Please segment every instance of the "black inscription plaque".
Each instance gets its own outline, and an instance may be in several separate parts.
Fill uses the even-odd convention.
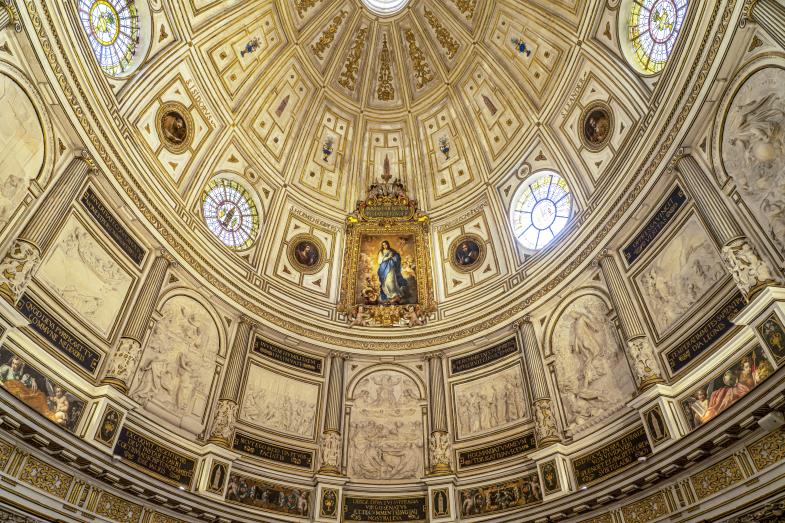
[[[371,522],[386,522],[390,523],[405,522],[427,522],[427,497],[421,497],[391,498],[359,497],[345,496],[344,501],[344,521]]]
[[[247,435],[237,432],[235,435],[233,443],[233,449],[242,452],[264,459],[298,467],[308,469],[312,468],[313,458],[313,453],[301,450],[284,447],[262,441]]]
[[[495,444],[473,449],[458,452],[458,460],[459,468],[463,468],[480,465],[502,460],[528,452],[536,449],[536,440],[533,432],[529,432],[521,436]]]
[[[139,245],[122,225],[100,200],[90,187],[89,187],[80,199],[83,205],[103,229],[128,256],[135,263],[140,267],[145,255],[145,249]]]
[[[573,460],[573,468],[578,486],[589,484],[603,479],[637,462],[638,458],[650,455],[652,451],[644,427],[640,426],[608,444],[586,455]]]
[[[708,320],[696,331],[680,344],[666,353],[666,357],[670,368],[673,374],[686,366],[694,359],[704,352],[734,328],[733,318],[745,307],[746,301],[742,293],[738,292],[728,301]]]
[[[670,221],[677,213],[687,200],[687,196],[681,188],[677,186],[642,230],[623,251],[627,264],[633,264],[645,250],[665,228]]]
[[[506,356],[517,352],[516,340],[512,338],[490,348],[461,357],[452,359],[451,362],[451,370],[452,374],[456,374],[477,368],[498,360]]]
[[[322,360],[290,351],[281,347],[276,346],[257,337],[254,342],[253,352],[287,365],[310,372],[321,375],[322,371]]]
[[[83,369],[91,374],[95,373],[102,356],[99,352],[91,348],[84,342],[72,333],[27,294],[23,294],[17,304],[17,308],[30,322],[30,327],[50,343],[64,355]]]
[[[196,468],[195,460],[167,448],[124,426],[121,431],[112,453],[136,468],[149,473],[162,480],[174,485],[190,488]]]

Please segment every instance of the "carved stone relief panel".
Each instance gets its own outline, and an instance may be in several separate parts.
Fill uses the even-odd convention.
[[[497,370],[477,378],[453,384],[452,388],[455,405],[456,435],[459,440],[512,427],[529,416],[524,392],[526,388],[519,363],[501,370]]]
[[[555,371],[567,428],[575,433],[580,432],[618,410],[632,395],[636,389],[625,354],[614,326],[609,316],[610,309],[606,301],[597,294],[582,294],[574,299],[561,312],[551,334],[550,347],[554,357],[552,365]]]
[[[43,165],[45,152],[44,132],[35,108],[30,99],[21,87],[10,77],[0,73],[0,112],[3,116],[0,120],[0,230],[4,229],[23,200],[30,182],[38,176]]]
[[[635,277],[635,282],[657,333],[661,336],[673,328],[715,285],[726,277],[724,266],[716,246],[697,216],[693,214],[683,223],[679,229]]]
[[[217,125],[204,102],[203,98],[189,72],[186,76],[178,74],[140,110],[139,114],[132,117],[137,130],[152,153],[157,159],[162,170],[167,173],[175,184],[179,184],[187,174],[196,156],[212,134]]]
[[[785,171],[785,96],[782,92],[782,86],[785,81],[785,67],[770,66],[759,70],[752,74],[738,90],[732,100],[724,122],[721,146],[723,163],[727,174],[733,178],[744,201],[765,231],[781,250],[785,250],[785,193],[780,185]]]
[[[204,418],[213,386],[217,354],[219,350],[220,338],[219,328],[210,312],[193,297],[177,295],[168,299],[160,308],[160,318],[155,325],[146,343],[143,356],[131,386],[129,395],[142,404],[147,411],[161,419],[195,433],[201,431],[204,426]]]
[[[352,392],[349,432],[348,468],[350,477],[361,480],[406,480],[419,479],[423,473],[423,460],[424,434],[422,406],[423,401],[418,387],[411,377],[399,371],[386,369],[374,372],[362,378],[354,387]]]
[[[46,254],[36,277],[39,282],[69,307],[80,317],[96,328],[104,338],[108,338],[122,308],[134,280],[128,270],[124,268],[82,223],[75,214],[71,214],[60,231],[52,246]]]
[[[307,439],[313,439],[316,427],[317,413],[319,406],[320,386],[316,382],[299,379],[279,371],[252,363],[248,371],[240,413],[242,420],[269,430]]]

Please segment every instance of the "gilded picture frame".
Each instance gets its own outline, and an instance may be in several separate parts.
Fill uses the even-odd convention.
[[[371,185],[368,199],[360,203],[356,212],[347,219],[345,252],[338,310],[345,314],[351,326],[403,326],[414,327],[424,325],[429,314],[435,310],[435,304],[431,271],[428,217],[417,212],[416,202],[406,197],[402,184],[388,183]]]

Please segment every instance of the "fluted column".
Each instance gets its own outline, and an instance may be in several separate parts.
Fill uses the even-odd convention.
[[[51,244],[60,225],[68,213],[68,209],[75,198],[85,178],[97,169],[93,159],[84,152],[83,155],[72,160],[60,177],[52,182],[50,189],[42,199],[36,211],[12,245],[0,264],[0,295],[12,304],[16,304],[40,266],[41,255]]]
[[[444,357],[442,353],[431,354],[427,359],[429,378],[429,392],[431,431],[429,448],[430,452],[431,473],[435,475],[451,474],[450,445],[447,417],[444,372],[443,367]]]
[[[777,282],[774,273],[766,261],[759,256],[755,248],[743,232],[722,200],[719,192],[714,186],[709,176],[691,155],[685,155],[678,160],[677,167],[691,187],[698,206],[701,210],[722,247],[722,257],[726,268],[732,276],[737,286],[749,300],[764,288]]]
[[[752,3],[750,14],[750,18],[767,32],[781,47],[785,48],[785,2],[782,0],[757,0]]]
[[[533,395],[533,406],[536,424],[535,429],[539,446],[543,447],[561,442],[561,437],[553,413],[552,402],[547,384],[545,369],[539,345],[534,327],[529,316],[525,316],[519,324],[519,333],[523,343],[523,351]]]
[[[251,319],[244,316],[239,321],[229,356],[210,435],[209,441],[226,447],[231,445],[232,437],[236,424],[239,407],[240,388],[242,377],[242,372],[245,365],[255,325]]]
[[[627,353],[636,374],[638,390],[643,390],[657,383],[664,382],[654,349],[649,339],[645,334],[642,324],[636,313],[616,261],[606,249],[600,256],[597,261],[605,280],[627,344]]]
[[[329,474],[340,475],[341,471],[342,446],[341,429],[342,412],[343,408],[345,364],[346,355],[335,351],[330,358],[330,370],[326,403],[325,418],[321,444],[321,466],[319,472]]]
[[[127,323],[109,362],[102,383],[110,385],[123,393],[127,393],[133,376],[136,371],[142,356],[142,344],[153,314],[160,292],[163,286],[168,269],[174,262],[173,258],[162,251],[154,260],[135,302]]]
[[[0,1],[0,31],[4,30],[11,25],[12,19],[10,11],[5,4],[5,3]]]

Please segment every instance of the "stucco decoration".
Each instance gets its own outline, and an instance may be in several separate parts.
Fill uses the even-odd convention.
[[[102,335],[107,336],[122,308],[125,299],[133,280],[128,273],[93,236],[75,216],[71,215],[61,230],[52,247],[46,256],[36,276],[40,280],[56,295],[80,316],[97,328]]]
[[[0,120],[0,230],[4,228],[23,199],[30,182],[38,176],[44,162],[45,148],[44,131],[35,109],[30,99],[21,87],[9,76],[0,73],[0,112],[3,116]]]
[[[392,370],[380,370],[365,377],[354,387],[354,403],[351,410],[349,441],[349,474],[352,478],[364,480],[405,480],[418,479],[423,473],[423,427],[421,401],[418,388],[411,378],[400,372]]]
[[[565,308],[554,328],[552,336],[552,349],[555,356],[554,365],[568,430],[576,432],[618,410],[636,390],[625,355],[610,319],[608,306],[598,295],[588,294],[577,298]]]
[[[212,317],[205,307],[191,297],[179,295],[167,300],[160,310],[161,319],[157,322],[150,336],[130,391],[130,396],[141,403],[148,412],[177,426],[183,427],[192,432],[197,432],[204,428],[203,418],[207,407],[216,364],[215,360],[219,347],[219,331]]]
[[[525,388],[519,366],[514,366],[469,382],[461,383],[455,386],[454,391],[457,415],[458,432],[458,438],[464,438],[496,430],[500,430],[512,426],[528,415],[523,392]]]
[[[714,285],[726,276],[724,265],[716,247],[695,215],[689,218],[678,232],[636,278],[636,282],[640,290],[657,332],[661,334],[667,331],[699,302]]]
[[[252,365],[249,370],[244,398],[241,410],[241,419],[253,424],[259,425],[267,429],[305,438],[313,438],[319,394],[319,386],[313,383],[305,382],[258,365]]]
[[[785,194],[782,190],[781,183],[785,170],[785,96],[782,92],[782,86],[785,81],[785,69],[778,67],[767,67],[756,72],[748,78],[735,95],[730,106],[723,126],[722,157],[727,174],[733,178],[746,204],[765,230],[781,249],[785,249]]]

